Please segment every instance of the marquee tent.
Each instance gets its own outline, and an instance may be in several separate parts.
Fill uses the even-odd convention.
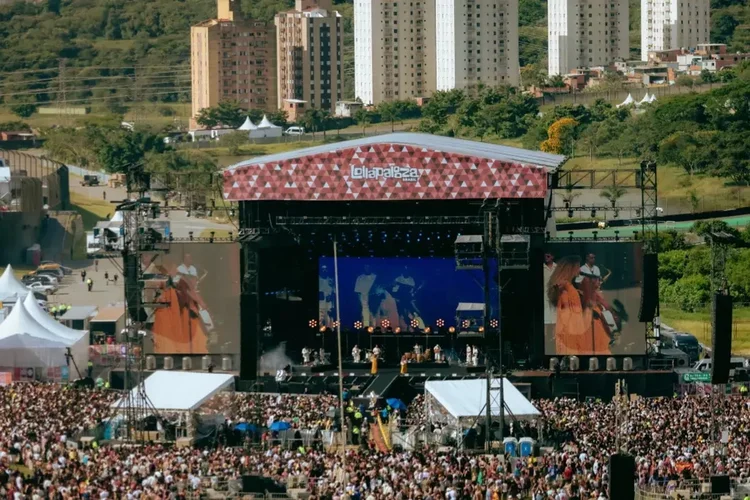
[[[24,297],[29,294],[29,289],[15,277],[12,267],[10,263],[0,277],[0,301],[12,298],[15,299]]]
[[[73,349],[77,342],[59,336],[49,330],[36,321],[22,304],[17,304],[5,320],[0,325],[0,366],[4,368],[38,368],[62,367],[66,365],[66,359],[67,347]]]
[[[620,104],[616,106],[617,108],[630,105],[637,103],[636,102],[632,96],[631,94],[628,94],[627,98]]]
[[[647,92],[642,99],[642,100],[637,103],[636,105],[639,106],[650,103],[650,96]]]
[[[274,124],[264,115],[262,119],[259,123],[256,128],[250,131],[249,136],[251,138],[276,137],[280,137],[282,134],[282,128]]]
[[[427,381],[425,385],[427,412],[431,421],[442,422],[451,425],[468,426],[474,423],[477,418],[482,419],[485,413],[487,390],[486,379]],[[526,397],[507,379],[502,379],[506,411],[506,415],[517,419],[526,420],[538,418],[541,414]],[[492,379],[492,388],[499,387],[501,379]],[[499,414],[499,404],[491,409],[493,414]]]
[[[42,308],[37,302],[31,293],[23,302],[23,308],[25,308],[29,315],[34,320],[50,332],[62,338],[67,345],[71,349],[71,353],[76,364],[81,369],[87,366],[88,360],[89,335],[88,331],[84,331],[72,329],[65,326],[54,319],[46,312]]]
[[[233,390],[234,376],[230,374],[218,374],[195,372],[182,372],[161,370],[155,372],[146,379],[143,384],[143,391],[147,399],[144,405],[155,410],[174,411],[196,411],[203,404],[220,392],[228,390]],[[112,408],[126,409],[129,402],[128,398],[124,398],[112,404]],[[139,386],[132,389],[130,401],[138,402],[141,397]]]
[[[245,121],[238,129],[238,130],[243,131],[247,131],[256,130],[258,127],[251,120],[248,115]]]
[[[655,95],[656,94],[651,94],[651,95],[649,99],[649,103],[652,103],[656,101],[657,99]]]

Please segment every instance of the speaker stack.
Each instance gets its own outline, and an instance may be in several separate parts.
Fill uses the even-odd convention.
[[[732,301],[731,296],[720,293],[715,293],[713,297],[712,310],[712,352],[711,356],[712,362],[711,380],[713,384],[725,384],[729,383],[729,379],[732,337]]]
[[[649,322],[654,320],[658,298],[658,254],[645,254],[643,257],[643,283],[641,295],[641,302],[639,312],[639,322]]]
[[[609,500],[634,500],[635,494],[635,461],[633,455],[621,454],[614,454],[610,456],[609,469],[610,473],[609,496]]]

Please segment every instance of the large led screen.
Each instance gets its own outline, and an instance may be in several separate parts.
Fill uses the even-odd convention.
[[[240,310],[240,276],[239,245],[231,243],[171,243],[168,251],[142,254],[141,260],[144,283],[144,295],[148,303],[144,308],[148,313],[148,325],[153,334],[153,352],[160,354],[235,354],[239,352]]]
[[[545,337],[545,351],[547,355],[633,355],[645,353],[646,346],[644,325],[638,321],[642,282],[642,247],[640,243],[610,242],[572,242],[545,245],[544,260],[536,265],[543,266],[543,281]]]
[[[363,327],[382,325],[385,319],[392,328],[400,327],[405,331],[415,319],[418,327],[435,326],[438,319],[442,319],[447,327],[455,323],[456,310],[459,302],[484,303],[483,276],[481,271],[456,270],[456,259],[444,258],[338,258],[339,299],[342,326],[351,328],[356,322],[361,322]],[[334,268],[334,258],[319,258],[319,318],[322,325],[332,325],[336,319],[336,306]],[[497,292],[492,290],[490,305],[497,303]],[[491,316],[495,316],[491,306]]]

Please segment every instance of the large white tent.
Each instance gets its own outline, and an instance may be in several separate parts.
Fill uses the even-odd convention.
[[[247,116],[245,122],[236,130],[244,131],[248,131],[255,130],[259,127],[258,126],[254,124],[251,120],[249,116]]]
[[[620,104],[616,106],[618,108],[635,104],[636,102],[632,96],[631,94],[628,94],[627,98]]]
[[[257,126],[256,129],[250,130],[249,137],[251,138],[280,137],[282,134],[282,128],[274,124],[264,115],[262,119]]]
[[[19,298],[23,298],[29,294],[29,289],[15,277],[12,267],[10,263],[0,277],[0,301],[11,299],[16,300]]]
[[[57,321],[41,308],[33,296],[33,294],[29,294],[23,303],[23,308],[25,308],[31,318],[50,332],[62,339],[64,344],[71,349],[70,353],[79,369],[85,369],[88,363],[89,347],[89,335],[87,331],[76,330],[67,327]]]
[[[487,390],[486,379],[482,378],[475,379],[432,381],[427,381],[425,385],[425,393],[428,414],[432,420],[455,425],[468,424],[484,416],[486,410]],[[523,420],[534,419],[541,416],[540,412],[521,393],[508,379],[502,379],[506,414],[510,417]],[[500,387],[501,379],[492,379],[492,389]],[[493,414],[499,414],[499,403],[493,403],[496,407],[491,408]]]
[[[230,374],[216,374],[201,372],[184,372],[160,370],[153,373],[143,382],[143,392],[146,398],[145,406],[159,411],[196,411],[204,403],[220,392],[233,389],[234,376]],[[126,397],[112,404],[112,408],[118,408],[124,411],[129,403]],[[136,387],[132,391],[130,402],[139,402],[141,397],[140,387]]]
[[[17,304],[5,320],[0,325],[0,367],[7,368],[40,368],[61,367],[66,365],[66,356],[67,348],[72,346],[73,342],[56,335],[41,325],[33,318],[22,304]]]

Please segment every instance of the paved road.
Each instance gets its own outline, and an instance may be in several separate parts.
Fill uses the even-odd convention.
[[[74,273],[64,278],[58,293],[49,296],[50,302],[74,305],[90,305],[101,307],[120,303],[124,306],[124,288],[123,284],[121,258],[117,257],[113,259],[99,259],[96,266],[93,261],[80,261],[69,263],[74,269]],[[87,274],[87,278],[93,279],[93,287],[91,292],[87,291],[86,283],[82,280],[80,272],[84,269]],[[118,276],[117,284],[113,282],[114,274]],[[109,277],[109,283],[104,277],[106,272]]]

